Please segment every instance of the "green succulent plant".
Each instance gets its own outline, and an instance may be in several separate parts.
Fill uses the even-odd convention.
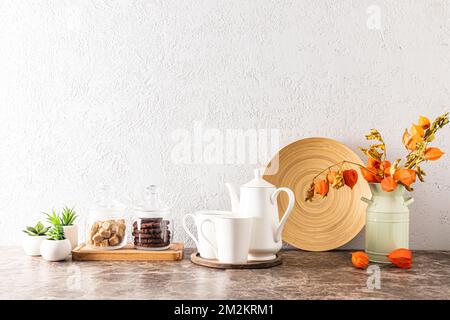
[[[54,226],[48,230],[47,234],[48,240],[53,240],[55,241],[62,240],[66,239],[65,236],[63,227],[60,225],[56,225]]]
[[[52,209],[52,213],[44,213],[47,217],[47,221],[54,226],[70,226],[74,224],[74,222],[78,216],[74,210],[74,208],[70,208],[66,206],[67,207],[64,207],[61,213],[59,213]]]
[[[53,209],[51,214],[47,213],[43,213],[47,216],[47,220],[51,225],[56,226],[60,226],[61,224],[60,218],[58,213],[54,210]]]
[[[75,220],[77,217],[77,215],[73,208],[70,208],[66,206],[67,207],[64,207],[61,214],[60,221],[62,226],[69,226],[73,225]]]
[[[50,228],[51,227],[45,227],[43,223],[39,221],[34,227],[28,226],[26,228],[23,232],[30,236],[42,236],[46,234]]]

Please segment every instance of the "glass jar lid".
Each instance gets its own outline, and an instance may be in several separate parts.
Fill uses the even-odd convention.
[[[137,218],[146,218],[163,217],[168,215],[171,209],[163,203],[160,198],[160,187],[156,185],[151,185],[146,187],[143,194],[143,201],[134,208],[137,213]]]
[[[102,185],[99,189],[96,199],[93,205],[90,209],[91,215],[98,218],[117,218],[124,214],[125,206],[119,202],[114,199],[113,194],[113,188],[109,185]]]

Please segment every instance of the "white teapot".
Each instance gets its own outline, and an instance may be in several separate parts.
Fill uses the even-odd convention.
[[[235,186],[229,183],[226,184],[230,194],[232,206],[232,211],[240,215],[253,218],[251,242],[249,251],[248,260],[259,261],[263,261],[275,259],[277,252],[281,249],[282,245],[281,235],[284,226],[294,206],[295,199],[294,194],[289,188],[277,188],[262,178],[262,170],[256,169],[254,179],[240,187],[240,200]],[[286,192],[289,198],[289,203],[285,212],[280,222],[278,212],[277,197],[280,192]]]

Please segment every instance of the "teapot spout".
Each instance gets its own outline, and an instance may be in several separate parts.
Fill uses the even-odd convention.
[[[231,201],[231,210],[236,213],[239,213],[240,207],[240,200],[238,194],[237,189],[235,185],[231,183],[226,183],[226,186],[229,192],[230,197]]]

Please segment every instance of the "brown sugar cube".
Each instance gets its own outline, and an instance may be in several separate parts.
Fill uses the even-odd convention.
[[[115,221],[117,224],[121,225],[125,225],[125,220],[123,219],[119,219]]]
[[[114,223],[111,228],[112,235],[113,234],[114,234],[118,233],[119,229],[119,225],[115,223]]]
[[[109,238],[111,235],[111,231],[103,228],[103,227],[99,230],[98,234],[104,238]]]
[[[98,233],[96,234],[92,237],[92,240],[95,242],[93,243],[98,243],[102,241],[103,239],[103,237],[99,234]]]
[[[102,241],[101,240],[100,245],[102,247],[107,247],[109,244],[108,240],[106,239]]]
[[[91,226],[91,230],[98,230],[99,226],[100,228],[101,223],[97,221]]]
[[[93,224],[90,230],[89,237],[91,240],[97,232],[98,230],[99,225],[97,222]]]
[[[116,233],[121,235],[122,237],[125,232],[126,226],[125,224],[117,224],[117,231]]]
[[[111,223],[108,221],[106,221],[102,223],[101,228],[103,228],[105,230],[109,230],[111,227]]]
[[[119,244],[120,242],[119,238],[115,235],[113,235],[108,241],[110,246],[115,246]]]

